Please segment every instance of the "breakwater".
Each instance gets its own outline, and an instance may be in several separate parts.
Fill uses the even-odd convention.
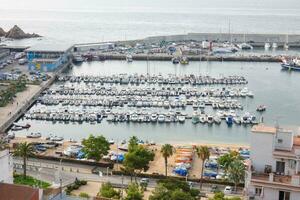
[[[188,33],[186,34],[173,35],[159,36],[152,36],[140,39],[129,40],[110,41],[106,43],[118,43],[132,45],[132,44],[141,43],[150,44],[155,43],[159,43],[163,41],[168,42],[192,41],[211,41],[223,43],[223,42],[244,43],[244,42],[249,43],[254,47],[264,47],[266,42],[273,43],[277,43],[278,47],[282,48],[284,44],[288,44],[290,48],[300,48],[300,35],[296,34],[268,34],[250,33],[246,34],[240,33]],[[86,46],[91,45],[102,44],[105,42],[100,42],[96,43],[82,43],[74,44],[74,46]]]
[[[227,55],[221,56],[208,56],[203,55],[199,56],[187,56],[187,58],[191,61],[231,61],[242,62],[240,61],[247,62],[280,62],[281,58],[278,56],[248,56],[244,55],[236,56],[225,56]],[[157,54],[155,55],[137,54],[133,54],[132,57],[135,60],[141,60],[148,61],[146,60],[153,61],[171,61],[174,56],[170,55],[161,55]],[[108,60],[124,60],[126,59],[126,55],[108,54],[101,53],[96,55],[98,55],[98,56]]]

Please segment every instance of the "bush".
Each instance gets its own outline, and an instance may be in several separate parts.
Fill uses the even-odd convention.
[[[87,193],[81,192],[79,195],[79,197],[85,198],[89,198],[89,195]]]
[[[80,181],[81,185],[86,185],[87,183],[87,181],[86,180],[82,180]]]
[[[118,191],[113,188],[112,184],[108,182],[109,183],[103,183],[100,189],[100,191],[98,195],[102,197],[117,199],[121,198],[120,197],[120,191]]]
[[[72,188],[74,189],[72,190],[75,190],[79,189],[80,185],[76,184],[74,184]]]

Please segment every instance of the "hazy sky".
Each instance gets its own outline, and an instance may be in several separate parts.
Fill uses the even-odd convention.
[[[295,10],[300,9],[300,0],[231,0],[186,0],[182,1],[174,0],[0,0],[0,9],[31,9],[38,10],[42,9],[59,10],[92,10],[99,11],[125,9],[133,10],[154,9],[153,11],[158,10],[169,8],[172,9],[188,11],[192,9],[193,11],[197,11],[197,9],[206,8],[212,8],[210,9],[218,8],[237,9],[241,8],[246,9],[288,9]]]

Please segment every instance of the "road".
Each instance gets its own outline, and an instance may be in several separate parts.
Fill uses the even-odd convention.
[[[127,176],[117,175],[111,175],[110,170],[105,168],[99,168],[103,175],[102,176],[95,174],[91,173],[93,166],[82,165],[78,164],[68,163],[38,159],[29,159],[27,163],[28,167],[27,174],[36,178],[54,184],[52,185],[60,186],[60,177],[62,182],[62,186],[64,187],[74,182],[76,178],[83,180],[98,182],[109,182],[115,185],[121,186],[124,185],[124,187],[131,182],[131,177]],[[21,164],[22,166],[22,160],[14,157],[14,163],[16,171],[22,173]],[[157,184],[157,179],[150,178],[148,186],[150,188],[155,188]],[[209,193],[211,188],[211,184],[203,184],[202,188],[203,192]],[[201,186],[196,182],[192,182],[193,188],[198,188]],[[225,186],[218,186],[221,191],[223,191]],[[240,188],[237,194],[241,195],[242,191]],[[141,178],[137,178],[138,183]],[[106,174],[108,170],[108,176]]]

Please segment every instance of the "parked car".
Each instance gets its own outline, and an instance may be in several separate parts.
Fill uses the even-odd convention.
[[[226,186],[224,190],[224,194],[231,194],[232,192],[232,187],[230,186]]]
[[[149,178],[143,178],[140,180],[140,184],[148,184],[149,182]]]

